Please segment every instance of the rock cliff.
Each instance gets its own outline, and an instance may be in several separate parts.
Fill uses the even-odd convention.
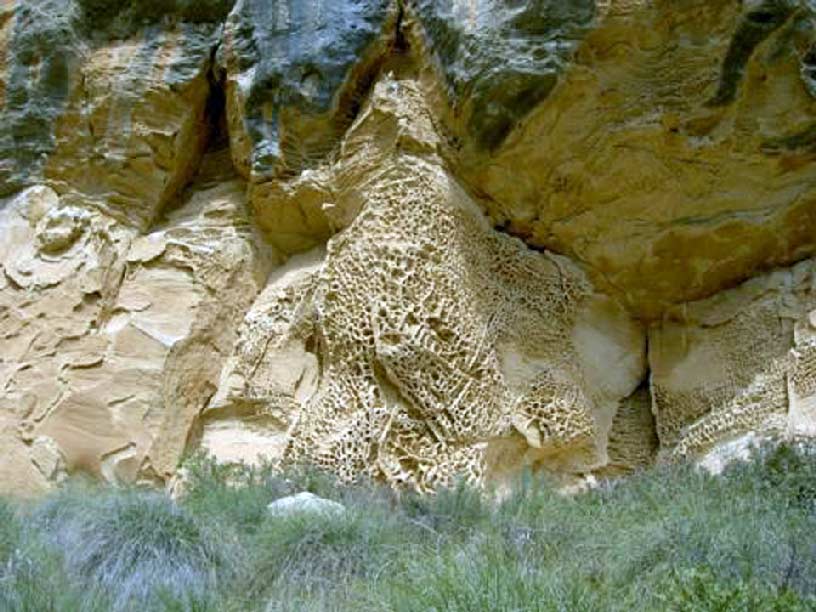
[[[4,0],[0,10],[0,491],[35,494],[79,471],[116,483],[168,482],[185,453],[202,447],[224,461],[312,462],[348,479],[368,477],[428,492],[462,477],[499,484],[523,468],[545,470],[572,486],[594,476],[622,475],[650,463],[704,455],[745,435],[816,436],[816,165],[816,7],[804,0],[206,0]]]

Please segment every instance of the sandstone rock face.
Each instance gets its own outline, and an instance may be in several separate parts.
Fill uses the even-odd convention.
[[[469,137],[463,141],[465,146],[478,151],[497,148],[521,120],[551,93],[584,34],[589,30],[596,12],[595,2],[591,0],[538,0],[510,3],[493,0],[417,0],[409,5],[419,18],[428,49],[440,65],[455,118]]]
[[[46,179],[68,204],[95,207],[144,231],[154,223],[162,209],[172,202],[195,174],[208,138],[207,117],[210,88],[210,56],[215,44],[210,25],[184,25],[165,32],[147,29],[141,38],[113,42],[89,51],[75,78],[77,82],[66,103],[55,130],[54,150],[45,167]]]
[[[193,192],[185,205],[171,216],[165,226],[143,235],[100,214],[66,205],[47,187],[31,187],[6,205],[2,225],[4,282],[1,305],[3,413],[6,431],[15,433],[11,456],[3,469],[18,475],[32,463],[40,473],[26,482],[26,488],[40,488],[59,475],[52,463],[68,471],[83,470],[115,482],[163,479],[173,473],[184,449],[194,421],[211,396],[218,379],[221,362],[232,345],[235,329],[264,281],[270,264],[266,247],[259,243],[243,212],[244,192],[241,182],[229,181]],[[2,487],[13,487],[16,478],[3,479]]]
[[[311,198],[293,198],[280,190],[284,187],[279,179],[315,167],[331,153],[355,117],[371,83],[394,43],[392,35],[398,18],[397,4],[389,0],[317,0],[306,2],[299,0],[240,0],[225,25],[224,42],[220,55],[224,75],[233,159],[237,168],[250,182],[249,197],[259,223],[275,246],[288,253],[307,250],[325,242],[333,233],[318,203]]]
[[[54,148],[53,124],[61,114],[70,92],[70,76],[79,64],[83,45],[75,23],[77,7],[63,0],[6,0],[0,6],[0,73],[0,97],[2,104],[0,131],[0,180],[3,196],[8,195],[37,180],[41,173],[44,161]]]
[[[238,352],[225,379],[232,403],[256,403],[261,414],[287,415],[288,440],[280,452],[285,461],[308,460],[348,478],[363,474],[428,491],[463,474],[476,478],[546,461],[567,471],[585,471],[606,463],[606,440],[619,403],[637,387],[645,371],[643,332],[614,301],[595,293],[584,274],[567,259],[529,251],[520,241],[491,231],[478,208],[436,155],[439,141],[416,81],[386,79],[375,86],[371,99],[348,134],[336,165],[340,176],[327,177],[329,191],[340,196],[327,207],[331,214],[363,204],[351,224],[330,241],[324,261],[318,266],[302,264],[273,283],[243,328]],[[343,194],[337,181],[348,181],[355,188]],[[606,358],[619,365],[614,370],[602,367]]]
[[[658,461],[705,456],[712,465],[751,439],[816,436],[816,210],[813,156],[816,139],[816,15],[809,1],[655,0],[375,0],[224,0],[153,2],[86,0],[10,0],[0,3],[0,346],[0,492],[35,494],[82,470],[114,483],[167,482],[184,453],[202,448],[224,461],[312,462],[347,479],[366,477],[429,492],[463,477],[502,484],[524,467],[547,471],[569,486],[597,476],[619,476]]]
[[[814,260],[807,260],[793,267],[756,278],[733,290],[723,292],[715,297],[688,305],[669,315],[673,318],[650,330],[650,358],[653,368],[652,382],[658,433],[665,453],[685,455],[708,450],[717,443],[757,430],[785,432],[795,436],[816,435],[816,297],[813,293],[816,283]]]
[[[206,1],[197,9],[170,3],[101,2],[97,0],[10,0],[3,3],[0,32],[3,43],[2,78],[3,124],[0,128],[1,176],[5,194],[48,177],[51,185],[71,201],[98,206],[145,229],[159,211],[190,179],[207,132],[204,128],[211,56],[217,42],[219,12]],[[155,23],[164,18],[166,26]]]
[[[492,156],[466,150],[458,161],[461,175],[481,194],[495,224],[533,244],[563,253],[585,265],[602,288],[621,297],[635,316],[657,320],[669,305],[705,297],[774,265],[789,264],[813,253],[816,206],[811,163],[814,103],[809,51],[814,42],[814,24],[809,3],[784,0],[739,3],[726,0],[684,2],[605,2],[551,94],[526,115]]]

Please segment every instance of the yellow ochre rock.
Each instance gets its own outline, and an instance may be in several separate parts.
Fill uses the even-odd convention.
[[[347,480],[370,478],[428,493],[463,478],[502,486],[526,467],[549,473],[568,489],[663,461],[700,458],[714,470],[764,436],[816,437],[816,13],[805,0],[520,0],[264,0],[146,3],[82,0],[10,0],[0,3],[0,494],[36,495],[80,472],[114,483],[168,483],[186,454],[202,448],[223,462],[313,463]]]

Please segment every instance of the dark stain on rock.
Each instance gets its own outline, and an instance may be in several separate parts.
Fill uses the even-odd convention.
[[[0,196],[9,195],[39,180],[45,161],[55,148],[55,127],[64,111],[85,55],[96,44],[139,33],[144,43],[132,62],[134,84],[129,89],[137,92],[141,75],[147,75],[153,69],[154,57],[165,39],[160,21],[169,19],[185,33],[181,38],[182,51],[166,72],[169,85],[181,87],[195,77],[209,57],[218,23],[225,18],[235,0],[20,0],[14,10],[14,25],[7,51],[7,84],[5,100],[0,113]],[[130,103],[126,94],[120,104]]]
[[[8,195],[26,186],[30,176],[38,173],[54,145],[53,125],[65,105],[69,92],[71,75],[76,70],[79,57],[79,39],[74,28],[73,8],[68,0],[32,0],[20,2],[17,8],[7,59],[8,70],[6,95],[0,123],[0,195]]]
[[[298,0],[246,0],[231,15],[227,25],[228,55],[239,72],[251,71],[245,114],[246,128],[253,145],[251,164],[255,176],[273,175],[287,170],[296,171],[328,153],[355,115],[353,100],[363,95],[373,79],[372,73],[376,68],[358,71],[356,82],[349,83],[349,78],[368,50],[382,35],[392,8],[392,0],[315,0],[309,3]],[[290,138],[281,127],[283,114],[296,119],[288,123],[293,132]],[[301,121],[310,122],[311,134],[298,133],[295,124]]]
[[[414,0],[409,3],[421,21],[429,46],[434,52],[447,80],[449,95],[456,114],[464,119],[468,132],[482,150],[493,150],[499,147],[519,122],[549,95],[571,58],[573,52],[591,25],[596,14],[595,0],[475,0],[469,6],[449,0]]]
[[[235,3],[235,0],[76,0],[81,12],[81,22],[86,34],[102,33],[118,37],[125,36],[145,25],[157,23],[166,19],[189,23],[220,23],[224,21]]]
[[[739,85],[743,78],[747,64],[758,46],[785,23],[793,13],[795,9],[794,5],[788,0],[768,0],[759,7],[744,14],[731,41],[721,69],[721,74],[717,94],[705,104],[710,107],[723,106],[729,104],[735,100]]]
[[[767,140],[762,144],[762,149],[764,153],[772,154],[790,151],[797,151],[816,152],[816,121],[791,134]]]

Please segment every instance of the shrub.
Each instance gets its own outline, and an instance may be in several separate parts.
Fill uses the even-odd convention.
[[[452,487],[440,490],[434,495],[424,497],[412,493],[404,495],[402,499],[402,507],[407,516],[418,521],[434,531],[452,536],[465,534],[489,522],[492,514],[491,503],[482,491],[464,481],[460,481]]]
[[[760,588],[756,585],[740,581],[728,583],[719,581],[710,571],[703,567],[682,572],[675,572],[656,589],[656,599],[672,610],[695,612],[742,612],[748,610],[754,610],[766,612],[792,612],[813,610],[813,602],[808,602],[790,590],[778,591]]]
[[[268,504],[279,496],[280,492],[267,484],[268,468],[258,469],[243,465],[220,465],[211,458],[201,454],[193,456],[184,463],[184,470],[186,477],[185,492],[181,501],[182,506],[196,516],[203,517],[234,530],[240,537],[251,537],[266,517]]]
[[[738,474],[744,478],[754,477],[763,491],[780,497],[785,501],[808,510],[816,510],[816,461],[813,456],[816,452],[816,448],[809,445],[775,445],[762,448],[752,464],[735,466],[732,470],[732,474]]]
[[[257,534],[253,543],[252,564],[253,570],[246,583],[245,591],[251,600],[263,600],[269,598],[291,601],[307,598],[322,598],[336,605],[338,598],[350,597],[353,584],[358,581],[374,581],[377,575],[387,571],[393,560],[407,544],[415,539],[410,527],[400,521],[381,506],[370,506],[364,509],[350,508],[344,516],[314,514],[296,515],[284,518],[269,517]]]
[[[39,531],[25,528],[19,515],[9,503],[0,498],[0,610],[7,612],[60,612],[70,610],[80,612],[94,612],[108,609],[102,596],[92,590],[82,590],[71,584],[64,572],[60,556],[44,547]]]

